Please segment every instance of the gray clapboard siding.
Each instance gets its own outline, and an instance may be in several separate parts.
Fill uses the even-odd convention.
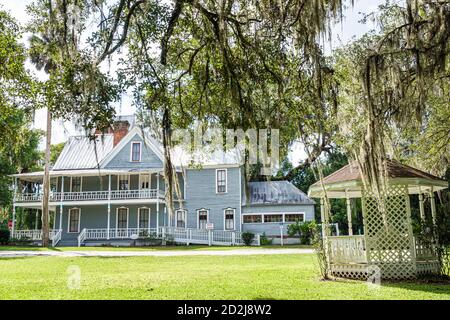
[[[235,229],[239,231],[240,211],[240,186],[239,173],[240,169],[236,167],[229,167],[227,170],[227,194],[216,194],[216,169],[190,169],[186,170],[186,194],[187,226],[190,228],[197,228],[197,210],[201,209],[205,209],[209,210],[209,222],[214,223],[214,229],[220,230],[224,230],[224,209],[229,208],[235,209]]]

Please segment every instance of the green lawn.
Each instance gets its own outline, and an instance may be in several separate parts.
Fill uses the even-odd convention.
[[[282,249],[291,248],[289,249],[298,248],[313,248],[312,246],[304,245],[287,245],[283,246],[277,245],[255,246],[250,247],[246,246],[218,246],[196,245],[179,245],[175,246],[158,246],[136,247],[117,247],[105,246],[91,247],[93,246],[85,247],[66,247],[46,248],[35,246],[0,246],[0,251],[46,251],[50,250],[57,251],[140,251],[183,250],[190,250],[194,251],[199,250],[224,250],[247,249]]]
[[[378,289],[369,289],[365,282],[351,281],[320,281],[315,268],[315,256],[311,254],[291,255],[216,256],[148,257],[105,258],[95,257],[78,257],[74,258],[52,257],[6,258],[0,259],[0,298],[7,299],[450,299],[450,286],[437,284],[385,283]],[[69,290],[67,285],[70,266],[78,266],[81,271],[80,290]]]

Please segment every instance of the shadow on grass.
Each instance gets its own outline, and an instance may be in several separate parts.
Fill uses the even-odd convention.
[[[386,287],[399,288],[407,290],[427,292],[436,294],[440,294],[447,295],[450,300],[450,276],[431,276],[429,277],[421,277],[415,280],[395,281],[388,281],[381,284]]]
[[[418,291],[436,294],[445,295],[450,299],[450,277],[439,277],[434,277],[424,278],[420,278],[413,280],[407,280],[397,281],[387,280],[381,281],[381,287],[387,288],[402,289],[412,291]],[[325,281],[333,281],[352,284],[351,283],[359,284],[365,283],[365,280],[359,280],[340,278],[335,278]]]

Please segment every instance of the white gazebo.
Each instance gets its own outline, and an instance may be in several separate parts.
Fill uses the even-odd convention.
[[[381,195],[377,196],[372,192],[364,188],[358,164],[353,162],[311,186],[308,195],[313,198],[320,198],[324,242],[329,269],[332,275],[340,277],[364,279],[378,272],[383,279],[406,279],[415,278],[418,274],[434,273],[439,271],[439,263],[433,246],[419,243],[413,236],[411,220],[410,194],[419,194],[419,207],[421,219],[425,220],[424,198],[430,201],[431,215],[434,224],[436,221],[435,192],[448,188],[448,182],[432,175],[392,160],[386,160],[387,186]],[[328,227],[330,219],[325,198],[331,199],[336,198],[346,199],[348,222],[348,235],[342,236],[331,236]],[[352,220],[350,198],[361,198],[364,230],[364,235],[353,235],[352,228]]]

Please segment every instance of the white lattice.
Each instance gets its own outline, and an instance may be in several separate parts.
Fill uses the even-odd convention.
[[[335,263],[330,265],[331,274],[336,277],[349,278],[351,279],[366,280],[368,276],[367,264],[353,264],[349,263],[339,264]]]
[[[410,216],[410,212],[409,197],[407,191],[407,187],[403,185],[390,185],[379,197],[369,191],[364,191],[363,196],[363,209],[367,258],[369,265],[375,265],[380,268],[382,278],[389,279],[404,279],[416,277],[416,262],[413,237]]]

